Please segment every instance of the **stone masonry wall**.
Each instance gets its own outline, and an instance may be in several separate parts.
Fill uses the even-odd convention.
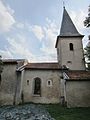
[[[74,81],[66,81],[66,94],[67,106],[70,107],[88,107],[89,106],[90,108],[90,81],[85,80],[83,81],[79,80],[81,81],[76,81],[78,80]]]
[[[13,104],[15,92],[16,82],[16,78],[17,80],[16,75],[16,64],[4,64],[4,66],[2,74],[2,78],[0,88],[0,104]]]
[[[57,53],[58,59],[58,61],[60,65],[65,65],[69,67],[69,69],[74,70],[85,70],[85,66],[84,59],[82,58],[84,58],[83,54],[83,50],[82,41],[80,37],[74,38],[75,37],[71,38],[73,37],[69,38],[59,38],[58,43],[57,49],[58,53],[57,51],[58,55]],[[72,51],[70,51],[69,44],[72,43],[73,45],[74,50]]]
[[[24,102],[28,102],[41,103],[59,103],[60,101],[60,71],[56,70],[25,70],[25,75],[23,81],[23,85],[22,89],[23,87]],[[34,78],[35,78],[38,77],[41,79],[41,96],[34,95]],[[47,81],[50,80],[52,81],[52,85],[50,86],[47,85]],[[29,80],[29,85],[27,85],[27,80]]]

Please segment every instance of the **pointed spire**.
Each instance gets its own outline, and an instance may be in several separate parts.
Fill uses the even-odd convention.
[[[63,15],[62,23],[61,26],[60,35],[61,37],[65,37],[68,36],[66,37],[73,36],[79,36],[83,37],[84,36],[80,34],[77,30],[70,17],[65,8],[65,6],[62,8],[64,8]]]
[[[65,1],[63,0],[63,8],[65,8]]]

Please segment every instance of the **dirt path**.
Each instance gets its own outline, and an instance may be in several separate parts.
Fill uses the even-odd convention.
[[[27,105],[12,106],[4,106],[0,107],[0,120],[56,120],[52,118],[51,117],[49,113],[48,113],[42,105],[30,104],[25,104]]]

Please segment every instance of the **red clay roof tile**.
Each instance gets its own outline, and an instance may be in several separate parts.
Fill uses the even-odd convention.
[[[65,73],[68,75],[69,79],[77,80],[81,79],[79,80],[86,79],[90,79],[90,71],[69,71]]]
[[[25,67],[25,69],[60,69],[59,64],[57,63],[28,63]]]

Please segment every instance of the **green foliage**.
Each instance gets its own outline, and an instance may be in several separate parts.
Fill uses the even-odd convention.
[[[88,15],[85,20],[84,22],[84,26],[89,27],[90,27],[90,4],[88,10]]]
[[[84,54],[86,59],[87,69],[90,70],[90,47],[89,42],[88,44],[84,50]]]
[[[87,69],[90,70],[90,35],[88,36],[89,42],[85,49],[84,48],[85,54],[84,53],[86,60]],[[89,4],[88,13],[88,18],[87,16],[84,22],[84,26],[89,27],[90,27],[90,6]]]
[[[90,58],[90,46],[86,46],[85,51],[85,56],[89,62]]]
[[[90,63],[87,63],[87,67],[88,65],[87,69],[90,70]]]
[[[1,58],[2,58],[0,55],[0,75],[2,73],[3,69],[3,63]]]
[[[54,120],[90,120],[90,108],[71,108],[61,107],[60,104],[53,104],[55,105],[52,104],[50,105],[45,105],[46,108],[52,117],[56,119]]]

